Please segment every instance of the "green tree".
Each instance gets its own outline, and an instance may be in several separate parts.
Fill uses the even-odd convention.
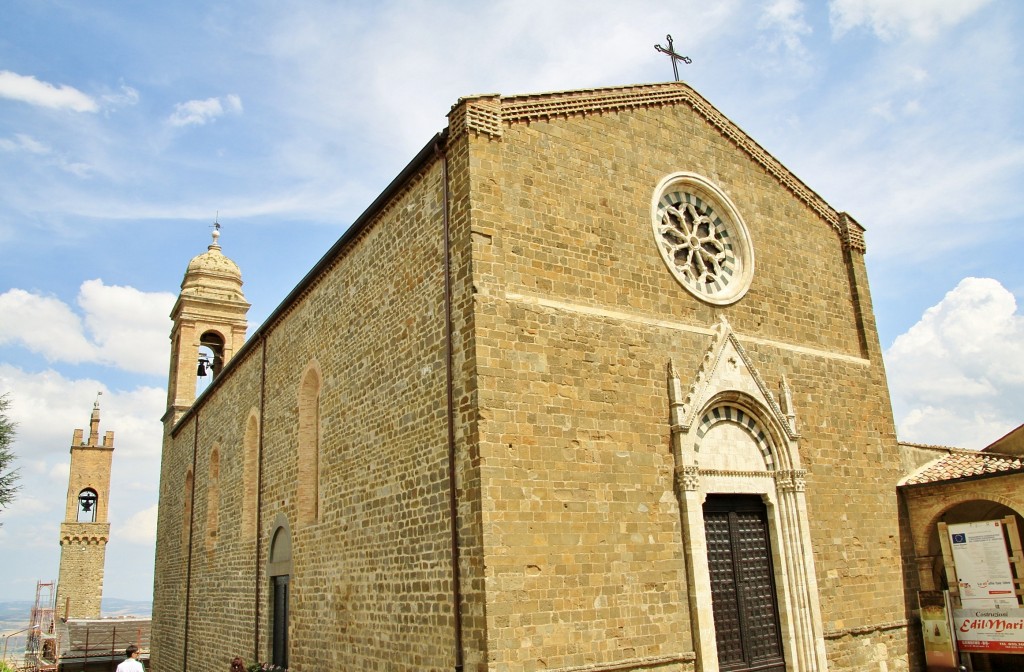
[[[7,411],[10,405],[9,395],[0,395],[0,509],[4,508],[13,500],[18,488],[17,482],[19,478],[18,470],[11,468],[16,459],[11,447],[14,441],[16,424],[8,418]]]

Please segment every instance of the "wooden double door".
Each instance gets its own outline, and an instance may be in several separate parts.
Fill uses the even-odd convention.
[[[774,579],[770,538],[766,507],[759,496],[737,495],[709,495],[704,506],[704,516],[719,667],[722,672],[786,672]]]

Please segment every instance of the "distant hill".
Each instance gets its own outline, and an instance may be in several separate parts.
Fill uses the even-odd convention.
[[[28,627],[34,600],[12,600],[10,601],[0,601],[0,634],[8,634]],[[152,601],[141,601],[112,598],[103,598],[102,603],[102,616],[114,618],[128,616],[151,617],[152,609]],[[12,637],[8,648],[12,647],[17,637]]]
[[[34,602],[30,600],[14,600],[10,601],[0,601],[0,633],[8,633],[28,627],[31,612]]]
[[[6,635],[28,628],[34,601],[30,600],[13,600],[11,601],[0,601],[0,635]],[[152,607],[151,601],[138,601],[113,598],[103,598],[101,608],[102,616],[106,618],[114,618],[130,616],[145,617],[151,617]],[[13,660],[24,653],[25,639],[23,632],[6,638],[8,660]]]
[[[110,617],[122,617],[126,616],[151,617],[152,611],[152,601],[140,601],[126,600],[115,598],[102,598],[101,610],[103,618]]]
[[[14,601],[0,601],[0,634],[6,635],[28,628],[31,612],[34,602],[30,600],[16,600]],[[24,653],[25,645],[24,632],[19,634],[4,638],[4,642],[0,646],[1,650],[5,644],[7,649],[7,659],[13,661],[19,660]]]

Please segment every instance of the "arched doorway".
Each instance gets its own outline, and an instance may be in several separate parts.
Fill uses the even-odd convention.
[[[668,366],[672,448],[676,462],[676,489],[680,507],[685,555],[692,560],[688,584],[692,635],[701,670],[708,671],[816,672],[827,669],[820,605],[809,528],[805,473],[801,462],[795,418],[787,382],[782,381],[778,402],[769,393],[724,319],[687,391],[672,362]]]
[[[289,627],[290,595],[292,568],[292,552],[290,531],[286,520],[280,515],[272,533],[268,566],[270,609],[270,663],[284,668],[288,668],[289,652]]]

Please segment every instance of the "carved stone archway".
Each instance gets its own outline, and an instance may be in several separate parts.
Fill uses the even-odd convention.
[[[668,380],[672,428],[672,446],[676,464],[676,487],[679,500],[688,573],[691,624],[699,668],[703,672],[719,672],[719,656],[713,614],[707,608],[713,596],[703,507],[709,495],[758,495],[766,506],[779,620],[787,669],[794,672],[827,671],[819,597],[810,536],[805,491],[805,472],[801,466],[795,417],[787,382],[781,381],[781,405],[775,400],[723,318],[697,372],[689,378],[694,381],[685,395],[673,362],[669,362]]]

